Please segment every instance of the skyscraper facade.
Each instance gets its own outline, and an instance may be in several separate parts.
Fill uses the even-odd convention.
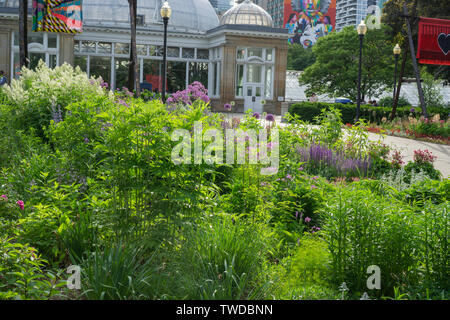
[[[275,27],[282,28],[284,28],[284,4],[285,0],[268,0],[266,4],[267,8],[263,8],[267,10],[267,11],[272,17]]]
[[[347,26],[355,26],[359,24],[361,20],[364,20],[368,14],[375,14],[377,10],[381,14],[381,9],[385,1],[386,0],[337,0],[336,5],[336,29],[338,31]],[[379,10],[374,7],[378,7],[380,10]]]
[[[209,1],[217,13],[222,13],[226,11],[231,8],[234,3],[234,1],[232,0],[209,0]]]

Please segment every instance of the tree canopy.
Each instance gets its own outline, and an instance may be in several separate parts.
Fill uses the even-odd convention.
[[[288,49],[287,62],[287,66],[288,70],[293,70],[302,71],[304,70],[315,62],[315,58],[312,49],[310,48],[305,49],[302,45],[298,44],[291,44]]]
[[[359,57],[359,39],[355,28],[350,26],[345,28],[339,32],[334,32],[326,37],[320,38],[313,48],[313,52],[316,58],[315,63],[306,69],[299,79],[300,83],[308,86],[308,93],[322,93],[334,96],[344,96],[356,100],[357,94],[358,65]],[[392,52],[392,45],[390,41],[389,34],[391,31],[389,27],[382,25],[381,29],[369,29],[364,39],[363,49],[362,70],[362,79],[361,92],[363,101],[367,96],[376,97],[393,84],[394,60]]]

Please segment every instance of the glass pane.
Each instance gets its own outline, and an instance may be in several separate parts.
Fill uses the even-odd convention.
[[[177,47],[168,47],[167,50],[167,56],[170,57],[179,57],[180,55],[180,49]]]
[[[182,48],[182,58],[190,59],[194,59],[195,57],[195,49],[193,48]]]
[[[89,41],[82,41],[81,44],[81,50],[82,52],[86,52],[95,53],[95,42]]]
[[[243,96],[243,87],[244,69],[244,65],[237,65],[236,77],[236,96]]]
[[[57,48],[57,36],[56,34],[48,33],[48,48]]]
[[[213,77],[212,90],[212,94],[214,97],[217,93],[216,87],[218,75],[218,63],[214,63],[213,66]]]
[[[123,87],[125,87],[132,91],[135,88],[128,88],[129,84],[128,85],[129,75],[129,68],[130,62],[129,58],[116,58],[115,61],[115,85],[118,90],[122,90]],[[140,63],[138,60],[138,75],[139,73],[139,67]]]
[[[37,67],[40,60],[44,61],[46,60],[45,53],[36,53],[33,52],[29,53],[30,62],[29,67],[31,70],[35,70]]]
[[[186,62],[181,62],[169,61],[167,64],[167,88],[168,92],[173,93],[177,91],[184,90],[186,87]]]
[[[247,96],[253,96],[253,88],[251,87],[247,87]]]
[[[57,56],[52,54],[50,54],[49,57],[49,67],[53,69],[54,68],[57,66]]]
[[[75,68],[77,65],[82,71],[87,72],[87,56],[75,56],[74,60],[74,64]]]
[[[74,44],[74,51],[75,53],[79,53],[80,51],[80,43],[79,41],[75,41]]]
[[[247,82],[256,83],[261,83],[262,66],[258,65],[250,64],[248,65],[247,66]]]
[[[146,56],[147,54],[147,46],[145,45],[136,45],[137,50],[137,54],[142,56]]]
[[[16,31],[14,31],[14,40],[13,45],[15,46],[19,46],[19,33]]]
[[[90,59],[90,76],[93,76],[97,78],[100,77],[102,78],[105,83],[106,81],[109,85],[110,84],[111,76],[111,58],[109,57],[99,57],[91,56]]]
[[[146,84],[151,84],[153,92],[160,92],[162,88],[162,77],[161,79],[162,71],[162,61],[144,59],[143,82]]]
[[[28,42],[29,44],[34,43],[38,43],[42,45],[44,44],[43,34],[42,33],[30,32],[28,34]]]
[[[16,52],[14,54],[13,69],[14,67],[14,78],[16,78],[16,79],[20,77],[20,73],[21,69],[20,70],[19,54],[20,53]]]
[[[273,59],[273,49],[266,49],[266,60],[268,61],[272,61]]]
[[[266,67],[265,82],[265,96],[266,98],[270,98],[271,97],[272,89],[272,67]]]
[[[197,58],[200,59],[205,59],[205,60],[209,59],[209,50],[207,49],[198,49],[197,52]]]
[[[256,92],[255,96],[257,97],[261,97],[261,87],[256,87],[255,90],[256,88]]]
[[[99,42],[98,45],[98,53],[106,53],[110,54],[111,52],[111,43]]]
[[[202,63],[193,62],[189,63],[189,78],[188,82],[189,84],[194,82],[197,81],[201,83],[206,87],[208,86],[208,63]]]
[[[163,55],[163,50],[162,46],[150,46],[150,56],[157,56],[159,57]]]
[[[115,53],[118,54],[129,54],[130,52],[130,48],[129,50],[130,45],[126,43],[115,43]]]
[[[249,49],[248,50],[248,57],[258,57],[263,58],[263,50],[260,48],[251,48]]]
[[[245,57],[245,49],[238,49],[237,52],[237,59],[244,59]]]

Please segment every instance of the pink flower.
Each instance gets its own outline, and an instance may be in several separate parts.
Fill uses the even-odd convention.
[[[297,170],[302,171],[304,170],[303,167],[301,167]]]
[[[312,219],[310,217],[306,217],[305,220],[306,223],[309,223]]]
[[[20,200],[19,199],[16,203],[18,204],[21,210],[24,210],[24,202]]]
[[[311,185],[311,189],[316,189],[318,188],[314,185]]]
[[[8,197],[5,195],[1,195],[0,198],[6,199],[5,200],[6,202],[8,200]]]

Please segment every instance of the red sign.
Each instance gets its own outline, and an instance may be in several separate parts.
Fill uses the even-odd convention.
[[[420,18],[419,29],[418,50],[417,57],[420,63],[425,64],[450,65],[450,20],[435,19],[427,18]]]

